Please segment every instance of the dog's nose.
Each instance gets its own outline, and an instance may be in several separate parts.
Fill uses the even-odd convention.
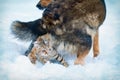
[[[37,4],[36,7],[38,8],[42,5]]]
[[[38,4],[35,6],[41,10],[42,10],[46,7],[44,7],[39,4]]]

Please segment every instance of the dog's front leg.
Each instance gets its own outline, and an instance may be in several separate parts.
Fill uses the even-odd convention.
[[[88,50],[83,51],[85,52],[78,51],[77,55],[78,53],[77,58],[74,63],[76,65],[80,65],[78,64],[84,65],[85,64],[85,60],[84,62],[86,56],[87,56],[90,50],[86,49]]]
[[[93,42],[93,56],[96,57],[99,55],[99,31],[97,31],[94,37]]]

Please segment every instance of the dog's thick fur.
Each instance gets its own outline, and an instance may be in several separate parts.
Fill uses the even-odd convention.
[[[91,26],[91,28],[95,29],[95,33],[94,30],[92,33],[91,31],[89,32],[93,34],[91,34],[93,39],[93,47],[94,57],[98,56],[99,52],[99,40],[98,42],[99,38],[98,29],[100,25],[101,25],[105,18],[106,8],[105,9],[105,4],[104,0],[89,1],[87,0],[74,0],[73,4],[71,4],[71,6],[77,4],[75,3],[79,3],[82,5],[78,5],[82,7],[78,7],[80,11],[78,13],[80,12],[79,16],[77,17],[82,16],[81,18],[83,18],[85,15],[85,20],[83,20]],[[51,4],[53,5],[54,3],[54,7],[55,5],[58,10],[58,6],[59,7],[61,6],[57,4],[57,2],[56,2],[53,0],[40,0],[40,2],[38,2],[37,7],[40,9],[45,9],[48,5],[48,8]],[[66,15],[63,16],[65,16],[69,13],[70,15],[72,14],[73,16],[73,13],[75,13],[76,16],[77,12],[76,12],[70,13],[73,12],[71,11],[76,9],[73,9],[71,10],[70,8],[71,12],[69,10],[68,13],[66,11],[66,10],[61,10],[64,12],[64,11],[67,13],[65,13]],[[62,4],[61,7],[62,5],[61,9],[63,9],[68,6],[66,4],[68,2],[69,4],[69,1],[66,1],[65,5],[64,8]],[[47,5],[45,4],[44,3],[45,2],[49,4]],[[47,12],[47,10],[49,11],[50,9],[47,9],[46,12]],[[102,5],[99,3],[102,2]],[[60,1],[58,1],[59,4]],[[57,12],[56,9],[55,12]],[[59,14],[59,9],[58,12]],[[71,0],[70,2],[72,2]],[[62,0],[61,1],[62,3]]]
[[[58,49],[60,45],[63,45],[65,50],[66,47],[73,47],[71,48],[67,48],[69,52],[75,51],[77,54],[77,58],[75,62],[75,64],[84,64],[84,59],[89,52],[93,41],[94,57],[96,57],[97,56],[99,52],[98,41],[98,31],[99,27],[103,22],[104,21],[106,12],[105,7],[104,0],[52,0],[47,2],[50,2],[43,13],[43,15],[42,19],[37,20],[29,23],[25,23],[17,21],[13,23],[12,30],[13,33],[20,39],[25,40],[29,40],[34,39],[36,35],[42,35],[48,33],[50,33],[55,40],[57,45],[55,45],[56,47],[54,48]],[[38,6],[39,4],[39,2],[37,6],[37,7],[41,7],[42,6]],[[42,1],[40,4],[41,5]],[[34,24],[35,23],[37,24]],[[27,34],[24,34],[25,33]],[[28,36],[29,35],[31,36]]]

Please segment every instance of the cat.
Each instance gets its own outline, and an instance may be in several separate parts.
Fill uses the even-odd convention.
[[[35,42],[34,41],[34,45],[29,55],[28,56],[31,62],[34,64],[36,63],[36,60],[38,60],[42,63],[45,64],[47,61],[56,60],[62,64],[63,66],[68,67],[68,64],[60,54],[58,54],[58,52],[52,47],[52,43],[51,39],[50,34],[47,34],[43,36],[39,36]]]

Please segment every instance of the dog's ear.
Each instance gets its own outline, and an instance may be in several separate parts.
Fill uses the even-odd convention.
[[[38,8],[41,10],[45,9],[52,1],[53,0],[40,0],[36,6]]]

